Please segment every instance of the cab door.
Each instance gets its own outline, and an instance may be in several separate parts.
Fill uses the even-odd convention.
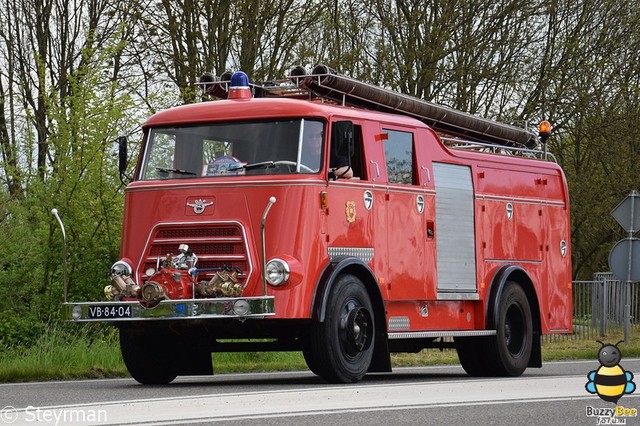
[[[377,128],[369,121],[348,119],[353,125],[354,148],[350,155],[350,163],[353,170],[353,178],[329,180],[326,190],[326,207],[322,212],[326,219],[323,232],[328,246],[328,257],[333,258],[345,256],[358,258],[368,265],[379,280],[381,293],[386,298],[384,283],[387,272],[387,241],[385,229],[386,219],[385,201],[386,187],[382,175],[383,159],[376,137]],[[334,122],[346,120],[336,116]]]
[[[386,208],[386,225],[384,230],[387,235],[387,286],[389,299],[397,301],[406,300],[427,300],[427,269],[423,263],[427,236],[427,221],[425,217],[428,205],[425,189],[420,184],[418,161],[416,157],[416,135],[414,129],[381,125],[381,138],[384,149],[384,162],[387,184],[385,200]]]

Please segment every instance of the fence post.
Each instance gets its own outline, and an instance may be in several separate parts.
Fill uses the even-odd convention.
[[[604,337],[606,334],[606,328],[607,324],[609,291],[607,284],[607,281],[603,276],[598,276],[601,286],[602,295],[601,299],[600,320],[600,337]]]

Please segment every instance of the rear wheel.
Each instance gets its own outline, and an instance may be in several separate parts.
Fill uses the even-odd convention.
[[[330,292],[327,303],[325,321],[321,323],[315,323],[311,331],[307,349],[303,352],[309,368],[315,373],[332,383],[348,383],[357,382],[362,379],[368,370],[372,359],[375,334],[374,319],[372,313],[372,306],[367,292],[361,280],[352,275],[342,275],[335,283]]]
[[[525,370],[531,357],[533,337],[532,315],[527,297],[521,286],[517,282],[510,281],[505,284],[499,303],[496,330],[495,345],[491,345],[488,349],[496,375],[505,376],[520,376]]]
[[[159,384],[167,384],[174,380],[177,376],[176,360],[172,353],[172,339],[166,338],[161,334],[149,334],[136,330],[120,329],[120,345],[122,357],[129,372],[134,379],[142,384],[158,385]]]
[[[459,360],[463,368],[467,374],[473,377],[492,376],[493,374],[493,368],[491,363],[487,359],[486,349],[488,341],[483,337],[466,337],[462,338],[456,339],[456,348]]]

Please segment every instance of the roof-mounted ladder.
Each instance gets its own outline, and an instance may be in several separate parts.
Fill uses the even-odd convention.
[[[480,117],[366,83],[338,74],[327,66],[317,65],[309,75],[303,67],[294,68],[286,80],[266,82],[261,85],[251,84],[255,97],[286,97],[312,100],[316,99],[383,112],[409,115],[425,123],[440,133],[460,139],[444,138],[443,142],[451,147],[481,150],[504,154],[507,150],[510,155],[532,156],[538,158],[547,156],[541,155],[542,151],[533,150],[538,144],[538,132],[529,128],[522,128]],[[200,82],[206,93],[221,98],[226,98],[230,77],[224,75],[216,81],[211,74],[204,82],[202,77]]]

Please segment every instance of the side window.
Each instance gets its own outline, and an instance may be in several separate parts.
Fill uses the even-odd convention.
[[[363,148],[362,127],[357,124],[354,127],[354,151],[353,155],[351,159],[351,164],[353,171],[353,176],[362,180],[367,180],[366,169],[363,164]]]
[[[364,166],[363,147],[363,136],[362,125],[349,121],[335,121],[332,126],[330,150],[329,167],[338,169],[347,170],[347,174],[346,178],[361,180],[367,180],[367,171]]]
[[[414,183],[413,150],[413,133],[384,129],[388,139],[384,140],[384,145],[388,179],[389,183],[411,184]]]

